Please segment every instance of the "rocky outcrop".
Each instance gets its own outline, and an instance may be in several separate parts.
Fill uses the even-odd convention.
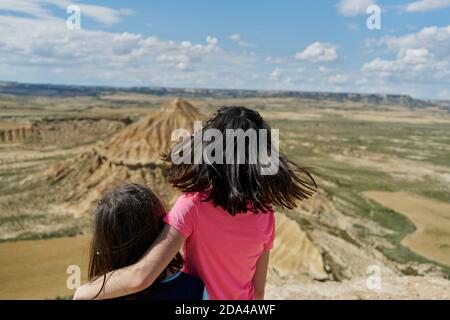
[[[375,237],[378,244],[390,232],[369,221],[344,215],[336,209],[333,203],[321,192],[304,202],[298,210],[277,214],[276,238],[270,261],[268,281],[266,288],[266,299],[359,299],[450,299],[450,281],[445,279],[440,269],[435,265],[419,263],[398,264],[389,260],[369,242],[363,242],[357,235],[356,225],[365,225]]]
[[[298,223],[309,239],[318,249],[322,257],[325,271],[331,275],[329,279],[343,281],[367,276],[372,268],[376,268],[386,275],[416,275],[447,278],[448,276],[444,268],[438,265],[424,262],[414,262],[402,263],[388,258],[379,248],[392,248],[393,244],[387,240],[392,235],[393,231],[383,227],[374,221],[359,215],[347,215],[336,208],[336,204],[341,208],[346,208],[347,203],[342,203],[343,199],[334,199],[320,189],[313,197],[301,203],[300,207],[292,211],[288,211],[287,215]],[[365,230],[365,236],[361,236],[361,225]],[[319,185],[326,182],[320,180]]]
[[[0,129],[0,143],[8,143],[10,144],[23,143],[25,140],[33,135],[35,131],[33,127],[30,125],[23,125],[25,126],[20,126],[12,128],[4,129]]]
[[[154,164],[161,164],[161,155],[169,150],[174,143],[171,139],[172,132],[177,129],[185,129],[192,132],[194,121],[203,119],[205,116],[187,101],[183,99],[175,99],[170,103],[165,105],[157,114],[149,116],[137,122],[132,124],[114,136],[102,146],[99,152],[110,161],[117,164],[132,166],[144,166]]]
[[[320,280],[326,280],[331,277],[325,270],[324,262],[319,248],[309,239],[307,234],[301,229],[298,223],[285,215],[280,213],[276,213],[276,235],[274,243],[274,247],[271,253],[270,264],[269,268],[270,272],[282,277],[290,276],[294,276],[298,277],[303,275],[307,275],[313,279]]]
[[[29,147],[34,147],[38,148],[47,147],[62,147],[67,148],[82,144],[92,143],[93,137],[97,137],[104,138],[118,131],[126,125],[126,119],[102,119],[88,118],[84,119],[80,118],[70,119],[49,119],[45,118],[32,123],[22,124],[13,122],[6,128],[0,130],[0,143],[5,144],[25,144]]]
[[[330,199],[321,190],[307,201],[302,202],[299,208],[287,214],[300,225],[310,241],[316,246],[322,258],[324,269],[329,275],[329,279],[340,281],[353,278],[366,276],[368,268],[372,266],[376,266],[386,274],[401,274],[395,264],[389,260],[371,244],[366,242],[362,242],[358,234],[357,225],[364,225],[370,228],[373,235],[377,237],[378,244],[380,244],[380,239],[389,234],[389,230],[380,227],[371,221],[356,217],[345,215],[338,210]]]
[[[158,113],[149,115],[138,121],[126,127],[110,138],[96,145],[90,150],[73,159],[55,163],[46,174],[51,184],[60,188],[64,197],[63,201],[67,204],[67,209],[73,211],[75,215],[82,215],[89,212],[104,192],[124,182],[133,182],[148,186],[170,205],[178,193],[167,185],[163,173],[163,164],[160,158],[162,153],[169,151],[172,144],[171,137],[171,132],[176,129],[183,128],[192,132],[194,121],[203,119],[204,115],[184,99],[176,99],[162,108]]]

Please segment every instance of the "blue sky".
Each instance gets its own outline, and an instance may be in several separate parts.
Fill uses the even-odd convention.
[[[194,87],[262,89],[382,93],[402,93],[421,98],[450,99],[450,0],[399,0],[395,1],[369,0],[277,0],[242,1],[170,0],[133,1],[65,0],[0,0],[0,80],[27,82],[96,85]],[[365,11],[369,5],[377,5],[381,10],[381,30],[369,30],[365,24],[369,16]],[[69,15],[66,10],[73,3],[80,8],[81,30],[71,30],[65,25]]]

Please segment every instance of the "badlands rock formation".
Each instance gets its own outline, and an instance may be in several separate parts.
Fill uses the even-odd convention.
[[[0,129],[0,143],[21,143],[28,137],[32,136],[34,132],[34,128],[30,125],[22,125],[24,126],[20,126],[12,128],[4,129]]]
[[[301,278],[306,275],[312,279],[321,280],[326,280],[331,277],[325,270],[324,262],[319,248],[311,241],[306,233],[302,230],[297,222],[289,218],[284,214],[280,213],[276,213],[276,236],[274,244],[274,248],[271,254],[270,260],[269,277],[274,279],[292,276],[296,278]]]
[[[90,150],[71,160],[57,163],[47,172],[51,183],[60,187],[66,189],[64,201],[68,204],[68,209],[73,210],[75,215],[82,215],[89,211],[104,192],[123,182],[133,182],[149,186],[170,204],[176,195],[175,191],[166,184],[163,174],[163,164],[160,158],[162,153],[167,152],[172,144],[171,135],[173,130],[182,128],[193,131],[193,121],[202,120],[206,117],[188,102],[182,99],[176,99],[162,108],[158,113],[149,115],[138,121],[129,125],[110,138],[100,143]]]
[[[163,174],[163,163],[161,159],[161,154],[168,151],[173,143],[171,136],[173,130],[183,128],[193,132],[193,121],[205,119],[205,116],[188,102],[182,99],[176,99],[162,108],[158,113],[150,115],[126,127],[110,138],[100,143],[90,150],[71,160],[58,162],[51,167],[48,173],[51,183],[62,189],[61,193],[65,195],[66,209],[79,216],[91,211],[96,202],[105,191],[123,182],[134,182],[149,186],[161,196],[170,205],[177,195],[176,191],[169,187],[165,181]],[[275,277],[293,275],[300,277],[305,274],[314,279],[325,280],[331,277],[325,270],[322,254],[296,221],[290,219],[283,214],[277,213],[277,236],[271,264],[270,273]]]
[[[267,293],[269,298],[294,299],[323,298],[357,299],[384,298],[448,298],[448,281],[437,277],[404,277],[400,266],[389,260],[375,248],[390,232],[371,221],[360,217],[348,216],[337,210],[331,197],[322,190],[307,201],[302,202],[300,207],[295,210],[277,213],[276,238],[270,261]],[[91,211],[96,202],[105,191],[123,182],[134,182],[149,186],[171,205],[177,194],[165,181],[163,174],[163,164],[160,158],[161,154],[168,151],[172,145],[171,134],[175,129],[183,128],[193,132],[193,121],[205,119],[204,115],[184,99],[176,99],[162,108],[158,113],[152,114],[126,127],[110,138],[96,145],[90,150],[71,160],[59,162],[52,166],[47,174],[50,183],[61,189],[67,210],[72,210],[77,215],[82,215]],[[368,272],[373,266],[377,268],[384,279],[380,290],[370,290],[366,284]],[[367,226],[374,238],[373,242],[361,240],[358,235],[357,225]],[[319,186],[327,182],[319,181]]]
[[[152,164],[161,164],[161,154],[168,151],[174,142],[171,139],[172,132],[177,129],[186,129],[192,132],[194,121],[203,120],[205,117],[201,112],[184,99],[177,99],[163,107],[161,111],[155,115],[149,116],[129,126],[117,134],[102,146],[102,155],[112,162],[116,164],[131,166],[144,166]]]
[[[125,126],[126,119],[121,120],[97,119],[91,119],[43,119],[30,123],[12,123],[3,128],[0,128],[0,144],[14,144],[27,145],[27,147],[42,148],[55,148],[62,147],[67,148],[76,145],[88,143],[92,143],[92,139],[99,137],[102,139],[116,132]]]

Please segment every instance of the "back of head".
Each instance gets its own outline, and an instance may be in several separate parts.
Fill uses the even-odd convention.
[[[89,269],[89,278],[93,279],[109,272],[132,264],[138,261],[151,245],[163,228],[163,218],[166,212],[163,205],[156,195],[147,188],[136,184],[124,184],[106,194],[98,204],[96,210]],[[171,265],[180,268],[182,262],[179,260]]]
[[[168,181],[175,187],[184,192],[199,192],[209,190],[208,200],[212,200],[214,204],[222,207],[232,215],[249,211],[254,212],[270,210],[272,205],[291,209],[296,206],[296,201],[306,199],[315,191],[316,185],[314,180],[308,171],[289,160],[278,150],[278,142],[272,133],[270,127],[256,111],[241,106],[221,107],[207,122],[202,129],[191,137],[173,148],[172,152],[164,157],[171,164],[167,174]],[[181,150],[193,159],[198,155],[198,143],[202,144],[202,161],[192,161],[188,163],[175,163],[171,157]],[[266,150],[269,157],[276,157],[278,169],[268,174],[263,173],[267,163],[262,157],[261,150]],[[186,142],[190,143],[186,149]]]

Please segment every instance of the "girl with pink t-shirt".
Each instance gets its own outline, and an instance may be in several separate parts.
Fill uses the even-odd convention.
[[[257,112],[244,107],[221,107],[205,124],[203,128],[178,144],[164,157],[169,163],[167,181],[183,193],[164,219],[166,225],[159,236],[140,260],[132,265],[107,274],[105,283],[94,281],[77,289],[74,299],[103,299],[119,297],[141,291],[150,286],[176,254],[182,249],[184,261],[183,271],[202,280],[211,299],[237,299],[244,300],[263,299],[270,252],[275,236],[275,220],[272,206],[290,209],[295,207],[297,201],[308,198],[316,189],[314,179],[307,171],[286,158],[278,149],[277,135],[272,134],[269,126]]]

